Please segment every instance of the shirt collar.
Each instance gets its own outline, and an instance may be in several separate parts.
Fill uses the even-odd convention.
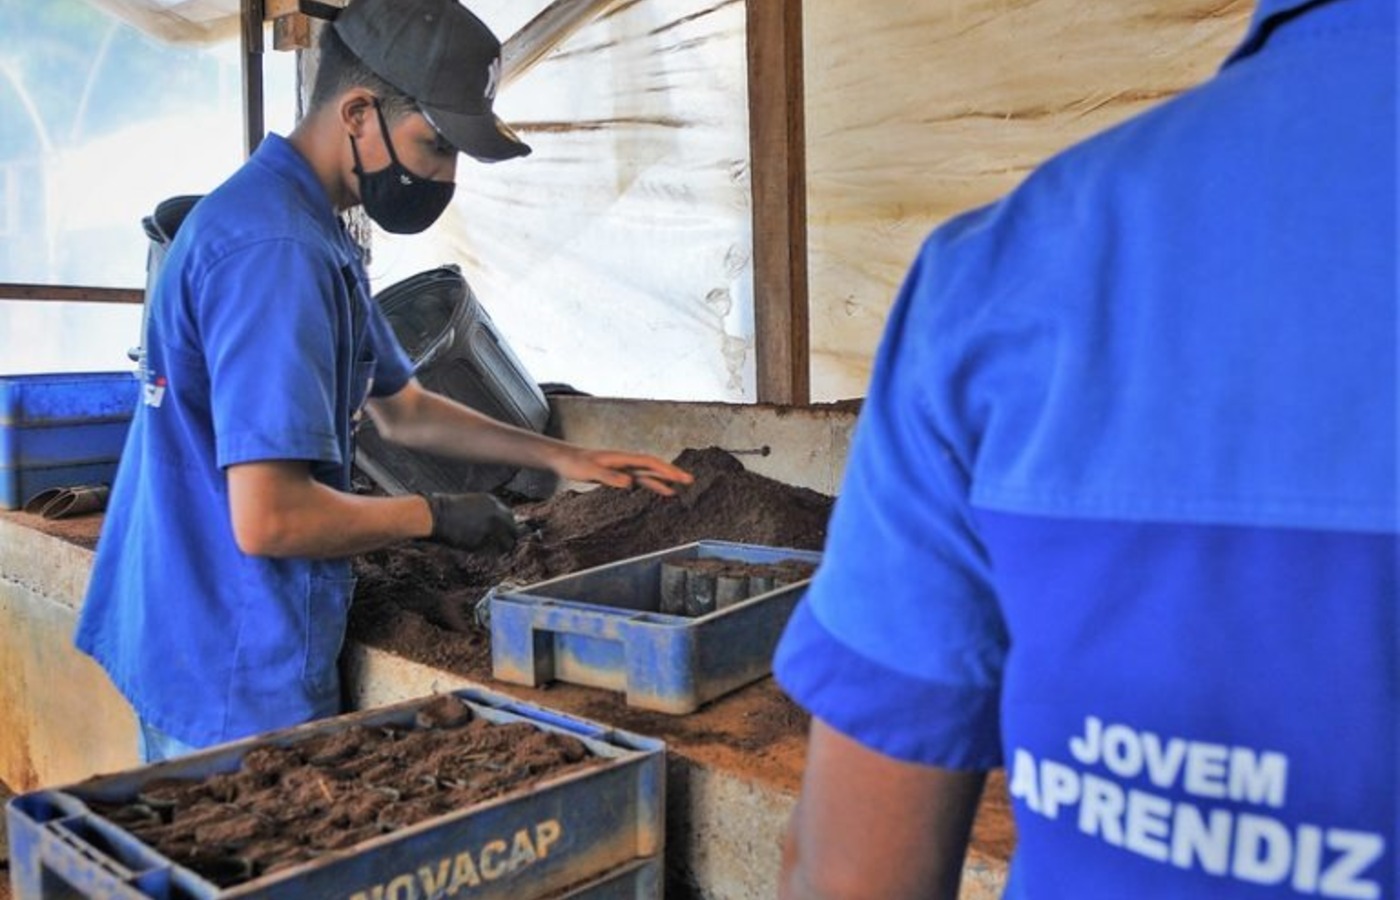
[[[263,166],[292,183],[299,198],[310,209],[330,223],[338,221],[334,204],[308,162],[286,138],[274,133],[268,133],[251,156],[251,161]]]
[[[1257,0],[1257,5],[1247,32],[1242,42],[1224,63],[1224,68],[1259,51],[1268,40],[1274,29],[1288,19],[1306,14],[1315,8],[1326,6],[1344,6],[1354,11],[1367,4],[1352,2],[1343,3],[1339,0]],[[1395,0],[1383,0],[1388,4],[1393,4]]]

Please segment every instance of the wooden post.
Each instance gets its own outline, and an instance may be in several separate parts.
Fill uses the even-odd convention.
[[[242,83],[245,146],[247,154],[251,155],[265,135],[263,49],[263,0],[241,0],[241,19]]]
[[[802,0],[746,0],[750,152],[752,194],[755,327],[758,402],[805,406],[810,400],[808,274],[807,252],[802,15]]]

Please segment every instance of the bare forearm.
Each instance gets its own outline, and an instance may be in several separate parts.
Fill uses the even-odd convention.
[[[441,395],[426,390],[414,380],[396,394],[372,401],[367,407],[383,437],[393,443],[474,462],[491,463],[550,470],[565,481],[599,484],[621,489],[639,486],[665,496],[674,495],[676,487],[691,483],[694,478],[676,466],[649,454],[603,449],[587,448],[554,439],[492,419]]]
[[[792,819],[784,849],[780,896],[785,900],[855,900],[866,897],[951,900],[956,897],[970,830],[985,776],[979,772],[958,772],[894,761],[862,746],[814,719],[802,792]]]
[[[441,395],[423,391],[414,397],[411,415],[390,416],[381,408],[371,407],[371,413],[385,438],[400,445],[473,462],[504,464],[551,470],[560,454],[568,451],[568,444],[491,418]]]
[[[280,477],[276,463],[232,468],[229,473],[231,513],[235,537],[242,551],[251,555],[270,557],[336,558],[354,555],[412,538],[427,537],[433,526],[427,503],[419,496],[369,497],[341,492],[305,477]]]

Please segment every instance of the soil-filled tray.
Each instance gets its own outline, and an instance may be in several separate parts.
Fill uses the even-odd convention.
[[[319,722],[66,788],[23,795],[8,804],[12,864],[20,897],[108,896],[165,898],[312,897],[380,898],[610,896],[622,886],[626,896],[648,896],[659,884],[659,867],[641,864],[661,858],[664,799],[663,744],[481,691],[463,691]]]
[[[534,686],[557,680],[623,691],[628,705],[670,714],[689,714],[705,703],[767,675],[780,634],[821,558],[818,552],[715,541],[700,541],[530,585],[493,591],[489,602],[493,677],[503,681]]]

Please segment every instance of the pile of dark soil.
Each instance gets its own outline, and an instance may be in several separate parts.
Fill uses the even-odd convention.
[[[239,771],[198,780],[165,780],[148,783],[134,799],[118,804],[90,803],[97,811],[168,858],[223,886],[235,885],[421,822],[468,808],[562,774],[603,764],[578,739],[523,723],[494,723],[478,718],[457,698],[446,694],[420,709],[413,727],[355,727],[288,745],[255,748],[243,758]]]
[[[543,502],[520,505],[515,511],[535,530],[506,557],[467,553],[420,541],[364,555],[355,561],[359,583],[351,613],[350,638],[446,671],[479,680],[490,677],[489,634],[473,620],[473,607],[490,589],[501,583],[527,584],[699,540],[717,540],[810,550],[822,549],[833,500],[828,496],[748,472],[733,455],[716,448],[685,450],[674,463],[694,475],[695,482],[670,499],[644,490],[623,491],[608,489],[563,493]]]

